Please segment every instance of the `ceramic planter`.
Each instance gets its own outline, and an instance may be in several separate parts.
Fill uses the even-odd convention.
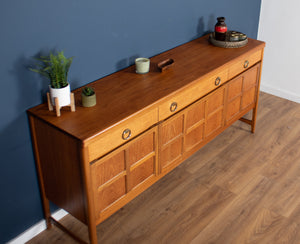
[[[82,93],[81,96],[82,94],[82,103],[83,107],[91,107],[96,105],[96,94],[94,93],[93,95],[87,96],[86,95]]]
[[[149,72],[150,66],[150,59],[146,58],[137,58],[136,60],[135,58],[136,72],[136,73],[140,74],[144,74]]]
[[[50,94],[51,100],[52,105],[55,106],[55,99],[57,96],[59,103],[59,105],[60,107],[70,105],[71,101],[70,100],[70,87],[69,83],[66,87],[60,88],[53,88],[49,85]]]

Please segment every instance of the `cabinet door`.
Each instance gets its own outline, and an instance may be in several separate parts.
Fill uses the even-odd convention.
[[[225,91],[225,87],[220,87],[215,91],[176,114],[159,125],[159,163],[161,172],[168,172],[182,162],[182,156],[192,150],[200,149],[200,145],[206,138],[209,140],[224,127],[224,111]]]
[[[205,100],[206,104],[205,109],[205,133],[204,137],[207,138],[212,136],[224,126],[224,116],[225,92],[225,88],[224,86],[219,88],[214,92],[206,97]]]
[[[158,170],[156,157],[157,153],[156,139],[157,135],[157,129],[156,127],[139,136],[135,139],[105,156],[99,160],[91,164],[91,175],[94,194],[94,203],[97,217],[98,215],[109,207],[113,207],[114,204],[118,204],[122,199],[126,198],[126,194],[136,190],[141,191],[141,188],[154,178],[157,174]]]
[[[191,150],[201,143],[207,138],[211,137],[214,133],[222,129],[224,125],[224,117],[225,87],[220,87],[215,91],[188,107],[185,112],[184,137],[184,151],[187,152]]]
[[[227,103],[226,122],[230,123],[230,122],[235,120],[239,117],[246,111],[254,107],[256,100],[256,92],[258,83],[260,67],[260,64],[258,64],[238,76],[227,84],[228,93],[227,96]]]
[[[181,161],[181,159],[183,152],[183,143],[184,127],[184,123],[185,113],[181,112],[175,115],[159,125],[159,150],[160,172],[168,171],[175,167],[177,163]]]
[[[203,99],[198,102],[188,108],[187,107],[186,115],[185,132],[184,145],[184,149],[185,151],[189,151],[191,150],[203,141],[204,137],[205,114],[205,107],[206,103],[204,99]]]

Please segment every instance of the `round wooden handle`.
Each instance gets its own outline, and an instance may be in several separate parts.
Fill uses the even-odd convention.
[[[170,106],[170,110],[171,112],[175,112],[177,110],[177,106],[178,106],[177,102],[173,102]]]
[[[215,81],[215,85],[217,86],[220,85],[221,81],[221,78],[219,77],[217,77]]]
[[[129,129],[125,129],[122,134],[122,139],[125,140],[129,139],[131,135],[131,130]]]

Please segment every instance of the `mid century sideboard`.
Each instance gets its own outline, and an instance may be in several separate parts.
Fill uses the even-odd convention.
[[[51,215],[49,208],[49,200],[88,226],[90,242],[97,243],[96,226],[134,198],[140,194],[236,121],[240,119],[250,125],[253,133],[255,128],[264,43],[250,38],[245,47],[231,49],[216,47],[209,43],[207,35],[165,52],[151,58],[150,72],[146,74],[136,74],[134,65],[98,80],[90,84],[95,89],[97,96],[97,105],[87,109],[80,105],[80,89],[75,90],[76,112],[71,112],[67,109],[62,109],[60,118],[54,112],[48,111],[47,104],[42,104],[28,110],[28,113],[45,217],[49,229],[53,223],[60,225]],[[172,57],[174,64],[170,69],[160,72],[157,68],[157,63]],[[252,109],[252,119],[246,119],[242,117]]]

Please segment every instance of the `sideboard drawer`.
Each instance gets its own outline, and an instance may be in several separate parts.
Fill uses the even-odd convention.
[[[158,122],[158,115],[157,108],[148,111],[131,117],[117,125],[108,130],[100,135],[97,136],[89,143],[88,148],[89,161],[92,161],[98,158],[119,146],[125,143],[138,135]]]
[[[246,70],[258,62],[262,59],[262,50],[260,50],[248,55],[250,54],[245,55],[242,57],[237,59],[229,68],[228,79],[230,79],[234,77],[242,72]]]
[[[228,69],[222,68],[209,73],[204,77],[199,78],[194,84],[172,96],[172,98],[168,100],[159,106],[159,119],[160,121],[165,119],[189,105],[215,89],[228,80]]]

